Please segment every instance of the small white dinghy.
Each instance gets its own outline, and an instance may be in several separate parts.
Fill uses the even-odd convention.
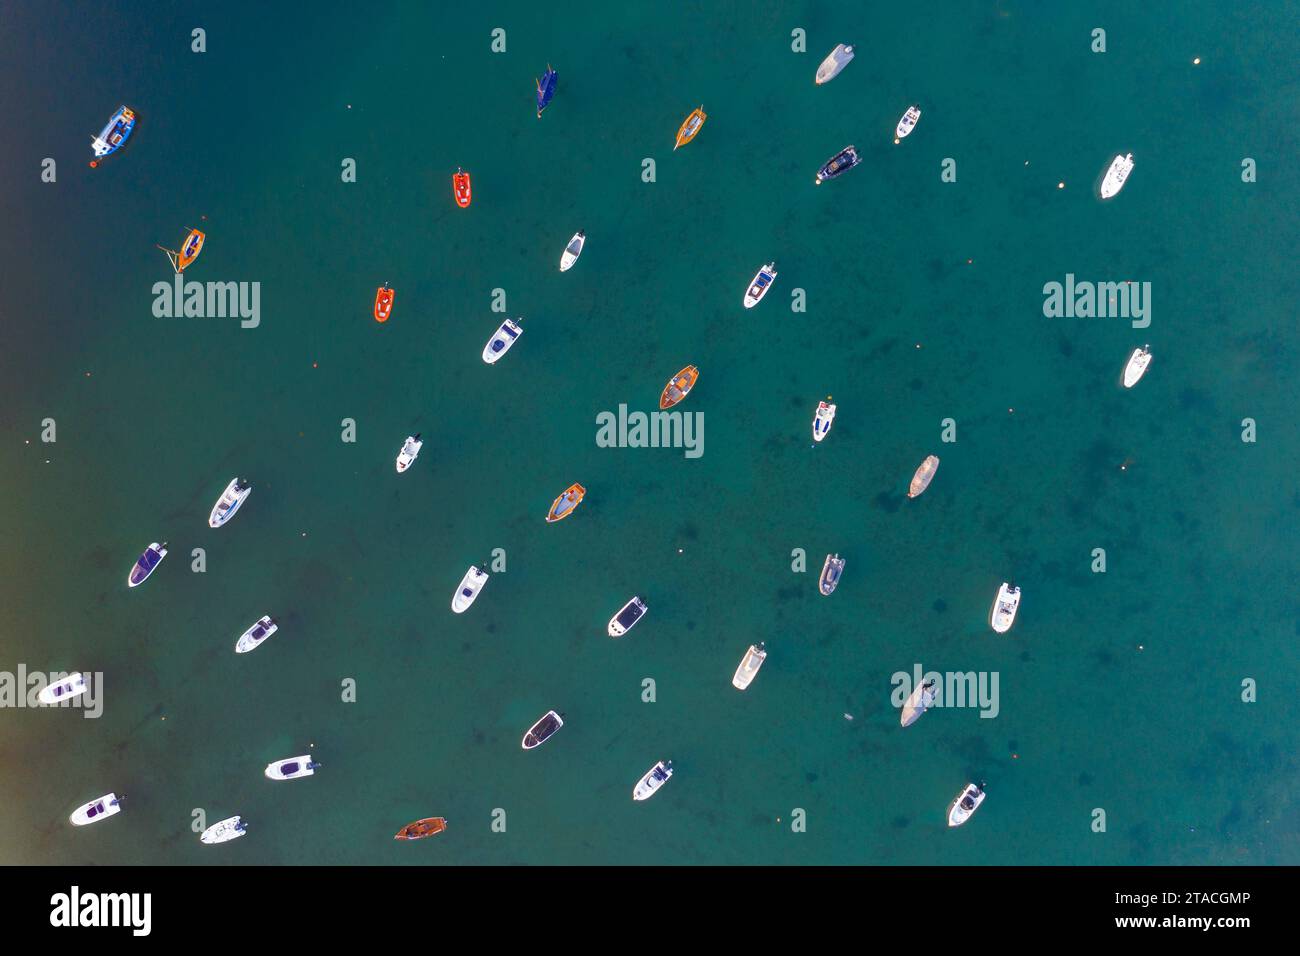
[[[812,425],[812,433],[815,442],[820,442],[825,438],[831,428],[837,409],[836,405],[820,401]]]
[[[735,688],[742,691],[746,690],[760,669],[767,655],[765,648],[765,643],[761,642],[757,645],[751,645],[742,659],[734,674],[732,683]]]
[[[1116,155],[1104,175],[1099,190],[1100,199],[1108,199],[1118,194],[1123,187],[1134,166],[1134,161],[1131,153]]]
[[[747,309],[753,308],[764,298],[778,274],[773,260],[759,269],[743,297],[743,306]]]
[[[128,576],[128,587],[137,587],[150,577],[153,572],[168,553],[166,542],[161,543],[153,542],[140,556]]]
[[[628,631],[641,619],[648,609],[645,603],[638,596],[634,596],[609,622],[607,626],[607,632],[610,637],[620,637]]]
[[[900,119],[896,128],[896,143],[900,141],[911,133],[915,127],[921,115],[921,111],[918,106],[912,105],[906,111]]]
[[[1135,349],[1127,361],[1123,375],[1123,384],[1125,388],[1131,388],[1143,377],[1151,361],[1152,355],[1149,349],[1149,345],[1145,345],[1141,348]]]
[[[815,77],[815,84],[821,85],[836,77],[852,60],[855,54],[852,45],[841,44],[837,45],[818,67]]]
[[[1003,581],[1000,587],[991,612],[991,625],[993,630],[998,633],[1005,633],[1010,629],[1016,616],[1021,598],[1020,588]]]
[[[936,455],[928,455],[914,473],[909,485],[908,498],[916,498],[927,489],[934,476],[940,461]]]
[[[77,697],[86,692],[87,688],[85,677],[79,672],[75,672],[60,680],[48,685],[39,692],[38,699],[41,704],[54,705]]]
[[[420,439],[420,432],[414,435],[407,437],[396,459],[396,471],[400,474],[405,472],[417,458],[424,443]]]
[[[521,747],[526,750],[537,748],[548,739],[563,726],[563,716],[554,710],[550,710],[531,726],[522,738]]]
[[[242,837],[246,832],[246,825],[238,814],[210,826],[203,831],[200,838],[203,844],[218,844]]]
[[[251,492],[251,485],[236,476],[228,485],[214,506],[210,514],[209,525],[213,528],[218,528],[225,524],[236,512]]]
[[[908,727],[922,716],[925,711],[934,704],[936,698],[935,689],[936,681],[932,679],[928,682],[924,682],[915,689],[905,702],[902,709],[900,721],[902,727]]]
[[[464,576],[453,597],[450,608],[456,613],[462,613],[470,607],[489,578],[489,574],[472,565]]]
[[[235,649],[235,653],[246,653],[255,649],[278,630],[278,625],[271,616],[265,615],[239,637]]]
[[[97,822],[107,817],[117,814],[121,809],[120,803],[122,799],[113,793],[108,793],[76,809],[68,818],[73,826],[82,826]]]
[[[948,819],[948,827],[956,827],[962,825],[969,819],[982,803],[985,797],[983,786],[972,783],[968,783],[949,808]]]
[[[652,797],[673,774],[672,762],[660,760],[640,779],[633,790],[633,800],[638,801],[643,801]]]
[[[314,775],[315,770],[321,767],[320,763],[312,761],[310,755],[303,755],[278,761],[268,764],[264,772],[266,777],[273,780],[289,780],[307,776]]]
[[[819,580],[819,590],[822,595],[828,596],[834,592],[842,575],[846,560],[835,554],[827,554]]]
[[[489,365],[493,364],[511,348],[523,331],[522,327],[514,321],[506,319],[502,324],[492,335],[485,346],[482,355],[483,361]]]
[[[563,253],[560,262],[560,272],[568,271],[576,262],[582,253],[586,238],[584,231],[579,230],[570,240]]]

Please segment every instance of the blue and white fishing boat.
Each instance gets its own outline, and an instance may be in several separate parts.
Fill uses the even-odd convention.
[[[537,87],[537,115],[539,119],[553,97],[556,89],[558,74],[548,63],[547,71],[542,78],[536,81]]]
[[[860,163],[860,158],[856,151],[855,146],[851,145],[841,151],[825,163],[819,170],[815,180],[816,184],[820,185],[823,181],[837,177]]]
[[[118,150],[127,140],[133,131],[136,124],[136,113],[124,104],[113,115],[98,136],[92,137],[92,149],[96,159],[89,164],[93,167],[97,166],[100,159]]]
[[[742,300],[745,308],[753,308],[767,293],[778,274],[773,261],[761,267],[755,275]]]
[[[522,327],[514,321],[507,319],[491,337],[482,352],[482,360],[489,365],[495,364],[498,359],[505,354],[523,332]]]
[[[128,587],[140,586],[150,576],[167,553],[166,543],[159,544],[155,542],[146,549],[137,560],[128,577]]]
[[[84,826],[101,820],[118,813],[121,809],[120,803],[124,798],[110,792],[76,809],[68,818],[73,826]]]

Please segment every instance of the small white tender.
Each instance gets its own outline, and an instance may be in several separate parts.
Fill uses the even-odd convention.
[[[1134,166],[1134,161],[1131,153],[1116,155],[1104,175],[1099,190],[1100,198],[1105,199],[1111,198],[1119,193],[1123,187]]]
[[[633,596],[607,624],[607,632],[610,637],[617,638],[626,633],[641,619],[648,609],[647,605],[637,596]]]
[[[896,127],[896,139],[900,141],[911,133],[915,127],[921,115],[921,111],[918,106],[912,105],[906,111],[900,119]]]
[[[1141,348],[1135,349],[1131,354],[1126,364],[1123,375],[1123,384],[1125,388],[1131,388],[1143,377],[1151,361],[1152,355],[1147,344]]]
[[[633,800],[638,801],[643,801],[652,797],[673,774],[672,762],[661,760],[654,765],[637,783],[633,791]]]
[[[571,239],[562,254],[560,265],[560,271],[568,271],[576,262],[582,253],[585,242],[585,233],[580,229]]]
[[[235,653],[246,653],[255,649],[278,630],[278,625],[270,615],[265,615],[240,635],[235,648]]]
[[[87,688],[85,677],[79,672],[75,672],[60,680],[43,687],[38,696],[39,703],[53,705],[75,698],[86,692]]]
[[[853,46],[842,44],[837,45],[818,67],[815,77],[815,84],[820,85],[828,82],[840,73],[854,57]]]
[[[310,755],[301,755],[268,764],[264,772],[266,777],[273,780],[289,780],[307,776],[314,775],[315,770],[321,767],[320,763],[312,761]]]
[[[214,506],[210,514],[209,525],[213,528],[218,528],[225,524],[236,512],[251,492],[251,484],[244,481],[236,476],[228,485]]]
[[[732,683],[735,688],[743,691],[747,689],[763,664],[767,655],[764,642],[761,642],[757,645],[751,645],[742,659],[734,674]]]
[[[470,607],[489,578],[489,574],[472,565],[464,576],[453,597],[450,608],[456,613],[462,613]]]
[[[396,459],[396,471],[400,474],[405,472],[417,458],[424,443],[420,439],[420,433],[414,435],[407,437]]]
[[[1007,582],[1003,582],[1000,587],[991,612],[991,625],[993,630],[998,633],[1005,633],[1010,629],[1016,616],[1021,598],[1020,587],[1011,585]]]
[[[948,819],[948,827],[956,827],[962,825],[969,819],[982,803],[985,797],[983,786],[972,783],[968,783],[949,808]]]
[[[238,814],[210,826],[203,831],[200,838],[203,844],[215,844],[222,843],[242,837],[246,832],[246,825]]]
[[[68,818],[73,826],[82,826],[97,822],[109,816],[117,814],[121,808],[120,804],[122,799],[115,794],[110,792],[76,809]]]

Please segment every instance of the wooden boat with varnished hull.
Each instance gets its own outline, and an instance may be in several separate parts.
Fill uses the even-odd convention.
[[[447,819],[440,817],[426,818],[411,823],[400,829],[394,837],[395,840],[419,840],[443,832],[447,827]]]
[[[585,497],[585,488],[579,483],[574,483],[554,501],[546,518],[547,523],[551,523],[559,521],[570,516]]]
[[[701,129],[707,117],[701,106],[692,111],[683,122],[677,134],[674,151],[681,146],[691,142]]]
[[[699,371],[696,366],[688,365],[669,381],[662,392],[659,404],[660,409],[668,409],[686,398],[698,379]]]

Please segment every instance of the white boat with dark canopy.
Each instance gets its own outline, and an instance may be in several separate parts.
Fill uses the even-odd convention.
[[[1135,349],[1131,354],[1126,364],[1123,375],[1123,384],[1125,388],[1131,388],[1143,377],[1151,361],[1152,355],[1147,344],[1141,348]]]
[[[905,702],[901,712],[900,721],[902,727],[908,727],[921,717],[927,709],[933,705],[936,699],[935,689],[937,681],[933,679],[927,682],[925,681],[915,689]]]
[[[827,554],[819,580],[819,588],[821,593],[828,596],[836,589],[846,561],[837,554]]]
[[[489,577],[488,573],[472,565],[464,576],[453,597],[450,608],[456,613],[462,613],[473,604]]]
[[[532,725],[522,738],[522,749],[527,750],[537,748],[557,732],[563,725],[563,716],[554,710],[550,710]]]
[[[1118,194],[1122,189],[1135,164],[1131,153],[1116,155],[1104,175],[1099,190],[1100,199],[1108,199]]]
[[[837,406],[824,401],[820,401],[812,425],[812,433],[815,442],[820,442],[825,438],[832,426],[836,412]]]
[[[921,115],[921,111],[918,106],[914,105],[909,107],[899,121],[896,127],[896,143],[908,136],[914,129]]]
[[[638,801],[644,801],[653,796],[673,774],[672,762],[661,760],[640,779],[633,790],[633,800]]]
[[[41,704],[54,705],[75,698],[86,692],[87,688],[85,677],[79,672],[73,672],[57,682],[52,683],[41,689],[37,697]]]
[[[579,230],[571,239],[562,254],[560,265],[560,272],[568,271],[576,262],[582,253],[586,238],[584,231]]]
[[[240,635],[235,648],[235,653],[246,653],[254,650],[278,630],[278,625],[270,615],[265,615]]]
[[[819,185],[824,181],[835,178],[859,164],[861,159],[854,146],[850,145],[828,160],[819,170],[815,179],[815,184]]]
[[[634,596],[608,623],[607,630],[609,636],[617,638],[629,631],[643,616],[649,608],[638,596]]]
[[[396,459],[396,471],[400,474],[405,472],[417,458],[424,443],[420,439],[420,432],[414,435],[407,437]]]
[[[746,690],[760,669],[767,655],[764,642],[750,646],[734,673],[732,683],[735,688],[742,691]]]
[[[991,625],[993,630],[998,633],[1005,633],[1010,629],[1016,616],[1021,598],[1020,588],[1003,581],[1000,587],[991,612]]]
[[[246,825],[238,814],[210,826],[203,831],[200,838],[203,844],[219,844],[242,837],[246,832]]]
[[[125,797],[119,797],[113,793],[108,793],[76,809],[68,818],[73,826],[82,826],[97,822],[107,817],[117,814],[121,809],[120,803]]]
[[[264,772],[266,777],[273,780],[289,780],[314,775],[315,771],[321,767],[320,763],[312,761],[310,755],[303,755],[278,761],[268,764]]]
[[[210,527],[215,528],[221,527],[235,514],[251,492],[251,485],[236,476],[228,485],[214,506],[210,514],[209,523]]]
[[[166,542],[161,543],[153,542],[140,556],[128,576],[128,587],[137,587],[148,579],[167,554]]]
[[[752,308],[759,303],[767,293],[778,274],[773,261],[760,268],[751,283],[742,301],[745,308]]]
[[[949,808],[948,819],[948,827],[956,827],[962,825],[969,819],[982,803],[985,797],[982,783],[978,785],[969,782]]]
[[[523,330],[517,322],[507,319],[502,324],[492,335],[483,349],[482,357],[484,362],[490,365],[495,364],[513,345],[522,334]]]
[[[820,85],[828,82],[837,76],[852,60],[855,54],[852,45],[841,44],[837,45],[818,67],[815,77],[815,84]]]

